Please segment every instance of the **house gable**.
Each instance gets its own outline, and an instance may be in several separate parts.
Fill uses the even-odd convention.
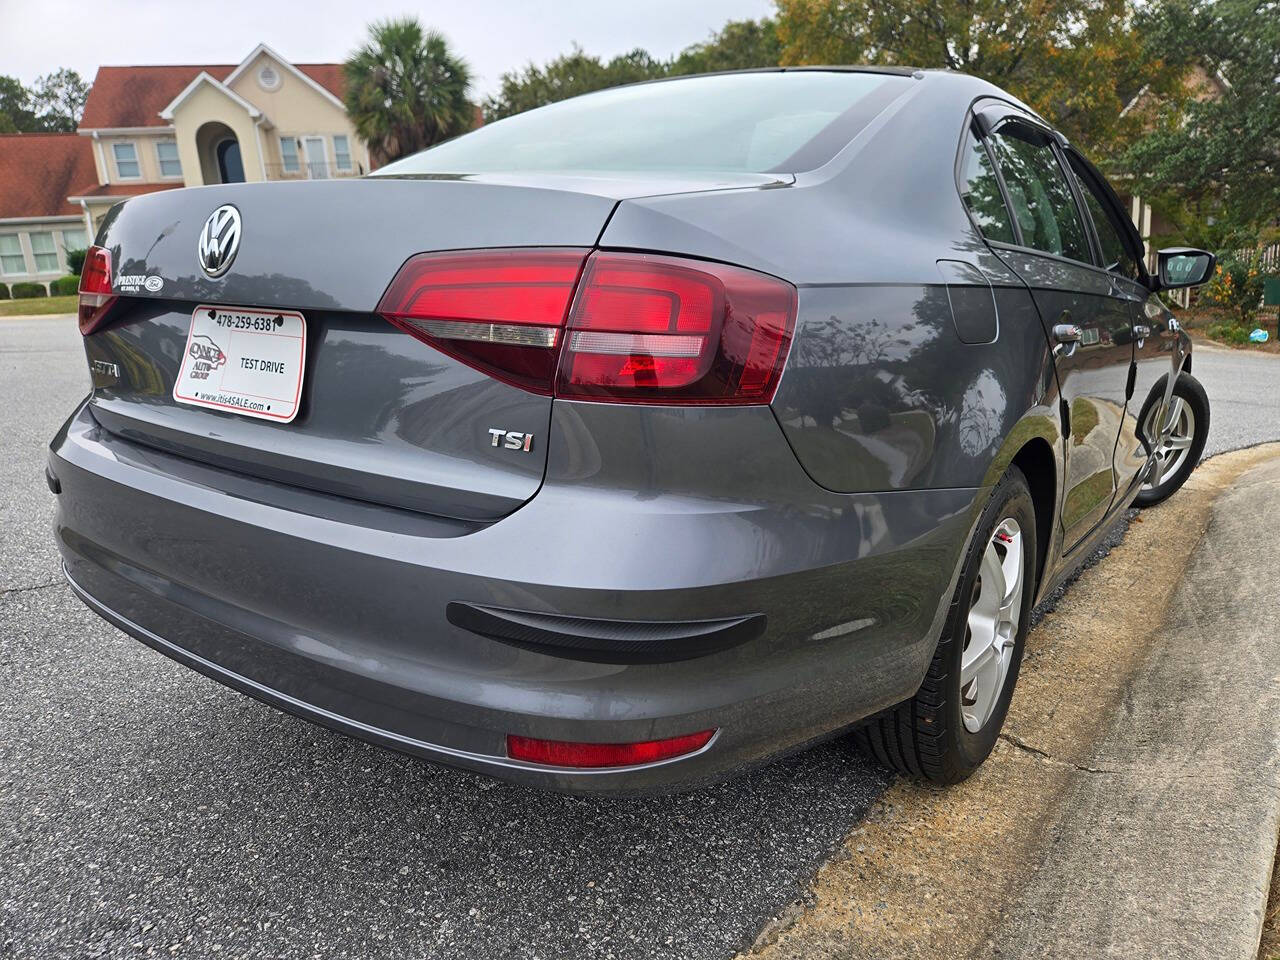
[[[262,112],[252,104],[244,100],[228,87],[218,81],[207,72],[201,71],[158,115],[165,121],[173,121],[175,113],[204,87],[208,87],[225,96],[247,112],[251,118],[258,119]]]
[[[260,43],[250,55],[225,77],[223,83],[247,99],[257,103],[253,90],[269,95],[279,92],[289,80],[295,81],[338,109],[345,112],[342,96],[343,90],[341,64],[318,64],[306,65],[310,70],[323,76],[329,86],[307,73],[306,69],[292,64],[264,43]],[[264,67],[270,73],[264,75]]]
[[[265,50],[247,63],[244,70],[225,86],[245,101],[257,105],[268,120],[281,131],[319,133],[346,132],[350,124],[344,106],[332,94],[292,68],[286,70],[275,56]]]

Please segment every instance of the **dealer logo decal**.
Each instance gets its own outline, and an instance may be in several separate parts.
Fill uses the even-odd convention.
[[[192,379],[201,380],[207,380],[211,372],[220,368],[226,363],[227,357],[223,351],[212,339],[205,335],[197,335],[192,338],[188,350],[190,356],[194,362],[188,373]]]

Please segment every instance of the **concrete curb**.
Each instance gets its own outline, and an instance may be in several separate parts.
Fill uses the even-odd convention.
[[[850,835],[840,855],[822,868],[799,906],[766,928],[751,953],[769,957],[1171,957],[1254,958],[1257,953],[1280,820],[1280,609],[1267,587],[1280,562],[1280,446],[1273,444],[1213,458],[1167,503],[1141,514],[1107,560],[1084,573],[1060,606],[1033,631],[1006,730],[994,756],[969,782],[942,791],[899,780],[866,822]]]
[[[1002,936],[1002,955],[1020,957],[1172,957],[1252,960],[1257,954],[1280,823],[1280,608],[1269,586],[1280,563],[1280,461],[1252,468],[1214,503],[1207,531],[1196,550],[1147,659],[1130,679],[1122,707],[1090,757],[1090,775],[1078,777],[1056,820],[1052,843]]]

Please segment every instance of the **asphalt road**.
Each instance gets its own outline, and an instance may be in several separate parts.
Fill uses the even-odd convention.
[[[89,385],[78,334],[71,319],[0,320],[0,957],[192,956],[353,957],[724,957],[751,943],[761,923],[793,900],[885,786],[886,776],[838,740],[715,788],[683,796],[623,802],[568,798],[515,788],[371,747],[274,711],[186,670],[105,624],[74,598],[61,580],[50,530],[54,502],[42,481],[46,443]]]
[[[1211,426],[1204,457],[1280,438],[1280,354],[1253,353],[1197,343],[1193,353],[1193,372],[1205,387],[1211,403]]]
[[[65,317],[0,321],[0,957],[192,956],[565,957],[725,957],[750,943],[762,923],[803,892],[813,873],[886,786],[886,776],[838,740],[699,793],[637,801],[582,800],[530,792],[385,752],[288,717],[206,680],[128,638],[92,615],[62,583],[49,530],[53,504],[42,479],[46,442],[88,386],[74,323]],[[1214,405],[1210,452],[1280,438],[1279,358],[1202,350],[1194,363]]]

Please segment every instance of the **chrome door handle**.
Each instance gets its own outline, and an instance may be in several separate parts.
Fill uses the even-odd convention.
[[[1134,326],[1134,333],[1136,338],[1140,339],[1144,339],[1150,336],[1152,332],[1152,330],[1150,326],[1138,324]]]
[[[1082,332],[1079,326],[1069,323],[1058,323],[1053,328],[1053,336],[1056,342],[1053,351],[1054,355],[1069,358],[1075,353],[1079,346],[1082,338]]]

